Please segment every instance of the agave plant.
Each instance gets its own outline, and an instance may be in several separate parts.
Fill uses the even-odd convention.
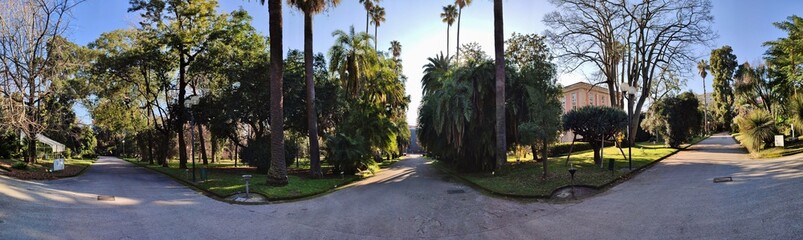
[[[771,114],[765,110],[761,109],[757,109],[744,116],[737,119],[737,123],[744,137],[742,144],[754,151],[759,151],[764,144],[766,142],[771,140],[773,136],[777,131],[774,120]]]

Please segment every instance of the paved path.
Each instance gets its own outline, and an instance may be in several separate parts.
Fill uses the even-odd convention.
[[[346,189],[313,199],[288,203],[252,206],[221,203],[194,192],[168,178],[114,158],[102,158],[81,177],[47,182],[18,181],[0,175],[0,239],[383,239],[394,238],[501,239],[793,239],[803,237],[803,155],[771,160],[749,160],[728,135],[718,135],[672,157],[636,177],[597,196],[573,204],[554,204],[516,201],[486,196],[449,179],[427,165],[425,160],[418,158],[402,161],[375,176]],[[733,176],[734,182],[713,184],[712,177]],[[116,202],[96,201],[97,195],[115,195]],[[448,190],[466,190],[459,194],[447,194]]]

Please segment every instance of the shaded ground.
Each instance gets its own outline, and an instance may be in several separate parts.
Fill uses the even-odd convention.
[[[803,192],[799,189],[803,182],[803,155],[770,160],[749,160],[729,136],[717,135],[669,158],[631,180],[593,197],[567,204],[552,204],[537,202],[522,202],[485,196],[440,174],[419,157],[402,161],[371,178],[355,183],[351,187],[313,199],[288,203],[264,205],[232,205],[213,200],[188,189],[163,176],[113,158],[102,158],[81,177],[46,182],[21,181],[0,176],[0,239],[275,239],[339,239],[436,238],[469,239],[796,239],[803,233]],[[712,178],[732,175],[734,182],[713,183]],[[97,201],[97,195],[115,195],[117,201]]]

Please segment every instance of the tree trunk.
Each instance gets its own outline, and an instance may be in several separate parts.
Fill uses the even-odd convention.
[[[218,148],[219,146],[217,137],[213,134],[210,133],[211,142],[210,140],[211,145],[212,163],[213,163],[217,162],[218,154],[219,149]]]
[[[368,33],[369,29],[369,18],[370,12],[369,10],[371,9],[366,9],[366,31],[365,29],[366,34]]]
[[[593,148],[594,156],[594,164],[597,166],[602,166],[602,161],[601,148],[599,147],[591,147]],[[597,144],[593,144],[591,145],[595,145]]]
[[[285,185],[288,183],[285,159],[284,135],[283,130],[283,73],[283,42],[282,29],[283,25],[282,20],[282,0],[269,0],[268,6],[269,12],[270,53],[270,109],[271,153],[270,168],[267,173],[267,184],[277,186]]]
[[[548,175],[548,171],[547,167],[548,167],[548,143],[547,138],[543,139],[543,147],[542,151],[543,161],[543,174],[542,178],[545,179],[546,179]]]
[[[447,24],[447,55],[445,56],[449,57],[450,55],[450,25]]]
[[[202,159],[202,164],[204,165],[208,165],[208,158],[206,148],[206,143],[202,124],[197,124],[197,128],[200,146],[201,155]]]
[[[503,11],[502,0],[494,0],[494,35],[495,57],[496,70],[495,77],[496,82],[495,95],[495,100],[496,112],[495,116],[496,122],[495,126],[496,134],[496,164],[495,168],[498,169],[502,167],[506,160],[506,144],[505,111],[505,71],[504,48],[504,36]]]
[[[377,36],[378,32],[377,33],[378,29],[378,26],[379,25],[375,24],[375,32],[374,36],[375,40],[374,38],[375,45],[375,49],[378,53],[378,34]]]
[[[305,42],[304,46],[305,70],[305,76],[307,95],[307,112],[310,162],[310,175],[315,178],[322,176],[320,159],[320,155],[318,139],[317,112],[315,104],[315,91],[313,65],[313,21],[311,13],[305,13]]]
[[[458,12],[458,23],[456,37],[456,54],[455,61],[458,62],[459,62],[460,45],[460,31],[462,11],[462,7],[459,7]],[[496,14],[496,8],[495,6],[494,12],[495,10],[494,14]],[[495,4],[496,5],[496,1]]]
[[[186,69],[187,65],[185,55],[184,57],[183,51],[179,51],[180,58],[179,77],[179,81],[178,90],[179,90],[177,107],[178,109],[178,119],[179,124],[178,128],[179,160],[179,169],[187,169],[187,147],[185,137],[185,125],[186,117],[185,112],[186,110],[184,106],[185,101],[186,87]]]
[[[153,148],[154,140],[153,133],[150,131],[146,132],[146,134],[148,138],[148,142],[147,143],[148,145],[149,165],[153,165],[154,163],[154,155]]]

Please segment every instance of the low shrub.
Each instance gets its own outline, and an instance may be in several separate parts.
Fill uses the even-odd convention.
[[[28,168],[28,167],[27,163],[23,162],[17,162],[12,165],[13,170],[14,169],[23,170],[27,170]]]
[[[568,154],[571,147],[572,152],[576,153],[578,152],[592,149],[592,145],[590,143],[586,142],[576,142],[575,141],[573,149],[571,146],[571,142],[566,142],[568,143],[559,143],[554,145],[549,153],[551,157],[557,156],[564,155]]]

